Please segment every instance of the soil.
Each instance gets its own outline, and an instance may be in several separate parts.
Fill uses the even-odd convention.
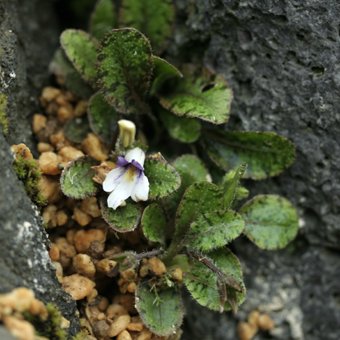
[[[200,1],[177,0],[178,22],[169,54],[184,61],[201,62],[225,75],[234,91],[231,126],[247,130],[272,130],[291,138],[297,146],[297,160],[294,166],[281,177],[262,183],[251,183],[252,193],[278,193],[287,197],[298,206],[301,218],[301,228],[298,239],[287,250],[271,253],[258,250],[243,239],[234,247],[243,262],[249,297],[234,319],[229,313],[221,315],[203,310],[188,298],[184,339],[192,338],[222,340],[235,339],[237,321],[246,319],[250,311],[257,309],[268,312],[277,325],[269,335],[276,339],[339,339],[339,332],[335,327],[340,321],[339,287],[337,283],[340,272],[339,250],[340,238],[340,201],[339,120],[339,69],[337,61],[340,53],[338,20],[340,13],[340,6],[336,0],[326,2],[285,0],[272,2],[223,0]],[[34,149],[30,125],[31,115],[39,111],[37,99],[42,87],[49,83],[47,66],[58,42],[58,18],[52,2],[37,0],[0,0],[0,87],[9,99],[8,113],[10,130],[6,137],[0,133],[0,226],[0,268],[1,272],[0,291],[5,292],[19,286],[31,287],[41,300],[55,302],[71,323],[70,334],[77,331],[76,305],[60,287],[48,257],[46,249],[47,238],[37,212],[11,168],[12,157],[8,146],[23,142]],[[269,338],[267,333],[258,333],[256,339]]]

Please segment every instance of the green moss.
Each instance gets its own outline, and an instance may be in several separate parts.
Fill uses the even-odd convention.
[[[8,132],[9,127],[9,123],[6,111],[7,109],[7,101],[8,103],[7,96],[4,94],[0,93],[0,125],[2,126],[3,132],[6,135]]]
[[[41,177],[41,173],[35,160],[28,160],[18,155],[13,164],[13,167],[19,179],[24,183],[25,189],[28,195],[32,200],[35,203],[39,206],[43,206],[47,204],[46,200],[41,194],[38,187],[38,182]]]
[[[67,340],[67,333],[65,329],[61,328],[62,322],[62,315],[57,306],[49,302],[46,306],[48,312],[48,316],[47,320],[41,320],[41,318],[37,316],[33,316],[32,314],[28,313],[24,313],[25,319],[31,323],[35,328],[37,335],[44,337],[46,337],[51,340]]]
[[[51,303],[48,303],[47,306],[46,305],[49,315],[48,322],[50,322],[50,333],[52,337],[54,333],[56,339],[60,339],[60,340],[68,338],[65,329],[61,328],[62,323],[62,319],[63,317],[57,306]],[[44,332],[46,332],[46,328],[44,328]]]
[[[71,339],[74,340],[82,340],[87,338],[89,334],[84,330],[83,330],[79,332]]]

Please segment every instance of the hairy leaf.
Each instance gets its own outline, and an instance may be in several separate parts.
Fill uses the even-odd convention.
[[[208,212],[199,216],[198,219],[191,223],[189,231],[186,236],[186,243],[189,247],[199,251],[206,252],[223,246],[235,239],[241,234],[244,228],[244,222],[241,216],[233,211],[229,210],[227,211],[218,211]]]
[[[168,336],[174,333],[179,328],[182,323],[183,317],[183,305],[180,293],[174,288],[168,288],[160,290],[157,290],[157,292],[151,291],[149,286],[145,283],[139,283],[136,293],[136,308],[144,324],[155,334],[161,336]]]
[[[86,82],[82,78],[79,73],[72,64],[67,58],[62,50],[58,49],[55,53],[51,62],[49,66],[49,71],[56,76],[58,82],[64,86],[73,93],[78,96],[82,98],[87,98],[92,94],[92,90]]]
[[[71,29],[67,29],[61,34],[60,39],[61,45],[67,56],[73,65],[83,78],[86,81],[93,84],[96,79],[97,73],[96,69],[97,43],[89,34],[81,30]]]
[[[181,181],[180,175],[177,172],[174,167],[169,164],[163,157],[160,153],[158,153],[149,156],[146,160],[144,165],[145,169],[145,175],[148,177],[150,185],[149,199],[153,200],[165,197],[169,195],[180,187]]]
[[[234,201],[237,197],[238,193],[239,185],[240,180],[244,174],[246,169],[246,165],[245,163],[240,165],[237,169],[231,171],[225,175],[223,180],[224,196],[224,205],[226,209],[231,208]]]
[[[110,30],[114,28],[117,22],[117,19],[114,6],[113,4],[113,0],[98,0],[95,7],[90,19],[90,33],[99,40],[103,38]]]
[[[162,94],[160,97],[160,102],[162,106],[177,115],[181,117],[199,118],[200,119],[215,124],[222,124],[227,122],[229,118],[232,95],[231,89],[229,88],[224,80],[217,78],[214,83],[207,86],[202,78],[199,78],[195,80],[188,78],[177,81],[177,84],[172,91],[167,94]]]
[[[165,244],[165,238],[167,233],[166,229],[167,225],[166,217],[162,208],[159,204],[153,203],[146,207],[143,213],[141,223],[144,236],[145,236],[149,241],[159,243],[163,245]]]
[[[298,216],[296,210],[290,202],[286,199],[277,195],[258,195],[248,202],[241,208],[240,212],[245,221],[245,228],[244,232],[246,236],[260,248],[270,250],[283,248],[294,239],[298,231]]]
[[[182,179],[182,186],[185,190],[187,187],[195,182],[211,181],[209,173],[204,164],[197,156],[190,154],[186,154],[177,158],[173,163],[173,165],[180,174]]]
[[[244,301],[245,295],[245,289],[243,281],[242,268],[237,258],[230,250],[223,248],[212,252],[205,256],[201,256],[200,261],[193,259],[191,263],[191,269],[184,275],[184,284],[195,300],[200,304],[212,310],[219,311],[235,309]]]
[[[98,59],[99,63],[99,79],[98,84],[108,102],[115,107],[118,112],[125,113],[138,113],[144,106],[144,97],[148,94],[153,68],[153,61],[151,51],[151,47],[145,36],[135,29],[129,28],[112,30],[105,38],[99,51]]]
[[[62,192],[67,196],[76,199],[82,199],[87,197],[92,196],[96,193],[97,189],[96,183],[92,179],[95,173],[92,167],[95,163],[94,161],[86,157],[82,157],[70,163],[63,171],[60,179]]]
[[[287,139],[272,132],[250,132],[242,131],[236,132],[222,131],[210,133],[206,136],[204,144],[208,155],[216,165],[225,170],[237,167],[243,163],[247,163],[247,169],[243,177],[257,180],[264,179],[271,176],[276,176],[292,164],[295,158],[295,149],[293,144]]]
[[[176,268],[176,267],[180,268],[183,272],[186,272],[190,270],[190,260],[187,254],[178,254],[172,258],[167,262],[166,263],[167,267],[171,267]]]
[[[198,140],[200,136],[201,132],[201,123],[197,119],[181,117],[174,115],[166,110],[163,109],[159,110],[160,117],[166,129],[171,137],[183,143],[192,143]]]
[[[176,67],[165,60],[159,57],[155,56],[153,56],[154,66],[153,79],[150,92],[153,95],[157,94],[162,88],[167,81],[174,78],[181,78],[184,76],[183,75]]]
[[[88,122],[87,117],[78,117],[71,120],[65,124],[64,131],[65,137],[70,141],[74,143],[81,143],[85,138],[90,131],[89,123]]]
[[[171,0],[123,0],[121,9],[119,14],[120,26],[124,26],[133,27],[143,32],[150,40],[154,49],[159,52],[164,46],[166,41],[172,32],[172,25],[174,18],[174,7]]]
[[[238,188],[236,194],[235,200],[241,200],[245,199],[249,196],[249,192],[250,193],[248,189],[242,186],[241,186],[239,187]]]
[[[93,132],[99,136],[102,140],[108,144],[112,144],[117,127],[118,114],[114,108],[108,104],[102,94],[98,92],[91,97],[89,102],[88,109],[88,116],[91,128]]]
[[[167,215],[171,220],[176,212],[176,210],[186,189],[195,182],[211,181],[210,176],[202,161],[196,156],[191,154],[186,154],[177,158],[172,164],[181,176],[181,185],[179,189],[164,199],[162,203],[165,208]]]
[[[192,184],[195,182],[207,181],[211,180],[210,176],[202,161],[196,156],[191,154],[186,154],[177,158],[172,164],[181,176],[181,185],[179,189],[162,201],[164,206],[165,204],[167,213],[172,219],[175,214],[176,210],[185,190]]]
[[[132,231],[137,228],[141,219],[142,211],[140,206],[136,202],[127,201],[125,206],[120,206],[115,210],[108,207],[106,199],[101,199],[100,203],[102,215],[104,219],[112,229],[118,232],[127,232]]]
[[[190,224],[197,219],[200,215],[214,211],[219,210],[222,204],[222,192],[218,186],[208,182],[199,182],[191,185],[185,192],[179,205],[176,213],[175,228],[176,228],[175,233],[174,240],[179,243],[182,242],[184,237],[189,229]]]

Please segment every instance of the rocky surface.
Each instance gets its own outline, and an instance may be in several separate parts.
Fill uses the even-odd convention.
[[[339,26],[340,4],[337,0],[323,1],[314,0],[298,1],[291,0],[269,1],[231,0],[199,0],[194,2],[178,0],[179,24],[171,51],[172,55],[182,55],[185,61],[194,53],[194,59],[203,60],[204,64],[224,74],[234,90],[235,99],[232,109],[233,117],[230,126],[246,130],[268,130],[275,131],[292,139],[297,146],[297,160],[293,167],[277,178],[260,183],[249,183],[253,193],[278,193],[287,197],[298,206],[301,219],[300,235],[290,248],[284,251],[270,253],[257,250],[245,241],[237,244],[235,249],[244,264],[249,297],[236,317],[244,320],[248,311],[259,308],[270,311],[278,327],[269,335],[261,334],[256,338],[297,339],[339,339],[340,331],[332,326],[340,322],[339,288],[337,284],[340,267],[340,125],[339,104],[340,70],[339,66],[340,46]],[[190,304],[188,318],[186,338],[215,339],[235,339],[235,323],[229,315],[208,314]]]
[[[9,120],[10,129],[6,139],[0,131],[0,249],[0,292],[5,292],[20,286],[32,288],[39,299],[57,304],[65,317],[71,321],[71,333],[75,333],[78,327],[75,315],[76,309],[76,304],[61,288],[56,279],[54,270],[50,262],[46,246],[48,242],[38,212],[26,194],[23,185],[17,178],[12,168],[13,157],[10,152],[9,145],[22,142],[33,145],[29,117],[37,108],[37,102],[38,94],[44,82],[47,82],[47,65],[57,42],[57,26],[50,3],[36,0],[26,1],[0,0],[0,75],[1,93],[8,95],[9,103],[7,112]]]
[[[2,326],[0,326],[0,339],[5,340],[15,340],[15,339],[7,330],[7,329]]]
[[[236,320],[244,320],[250,310],[258,308],[269,313],[276,321],[276,328],[269,334],[258,334],[256,339],[339,339],[339,331],[336,326],[340,323],[340,289],[338,283],[340,268],[339,254],[340,246],[340,121],[339,108],[340,68],[338,62],[340,51],[339,21],[340,5],[337,0],[308,0],[304,1],[290,0],[257,1],[245,0],[177,0],[178,22],[174,41],[169,52],[185,61],[196,60],[224,74],[234,90],[233,117],[229,125],[246,130],[273,130],[292,139],[297,146],[297,160],[294,166],[280,177],[261,183],[251,183],[252,193],[279,193],[285,195],[298,206],[301,218],[300,236],[287,250],[271,253],[258,250],[245,240],[238,242],[233,250],[242,258],[249,297],[235,318],[228,314],[209,313],[188,300],[184,339],[222,340],[235,339]],[[30,130],[29,117],[37,108],[36,97],[43,83],[47,81],[46,71],[48,62],[57,42],[57,26],[50,1],[34,0],[0,0],[0,90],[9,96],[10,133],[5,139],[0,134],[0,243],[0,290],[5,291],[20,285],[33,286],[39,298],[59,303],[67,318],[74,315],[75,306],[61,290],[54,277],[44,245],[46,238],[35,211],[11,169],[11,158],[8,145],[21,142],[32,143]]]

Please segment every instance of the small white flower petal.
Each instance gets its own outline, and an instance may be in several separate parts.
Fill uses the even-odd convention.
[[[145,157],[145,153],[141,148],[140,150],[139,146],[128,151],[126,155],[125,154],[125,158],[128,162],[132,162],[134,160],[140,164],[142,166],[144,165]]]
[[[135,202],[148,200],[149,190],[149,181],[147,177],[146,177],[143,172],[138,178],[132,192],[131,197]]]
[[[114,191],[108,196],[107,201],[107,206],[115,210],[125,201],[120,201],[122,200],[117,199],[117,197],[115,193],[115,191]]]
[[[124,175],[125,169],[121,167],[117,167],[109,172],[106,177],[103,183],[103,190],[106,192],[110,192],[114,190],[120,182],[121,177]]]
[[[138,179],[137,174],[131,179],[127,179],[126,175],[122,176],[119,183],[109,196],[107,201],[108,207],[113,208],[114,210],[122,204],[126,199],[130,197]]]

